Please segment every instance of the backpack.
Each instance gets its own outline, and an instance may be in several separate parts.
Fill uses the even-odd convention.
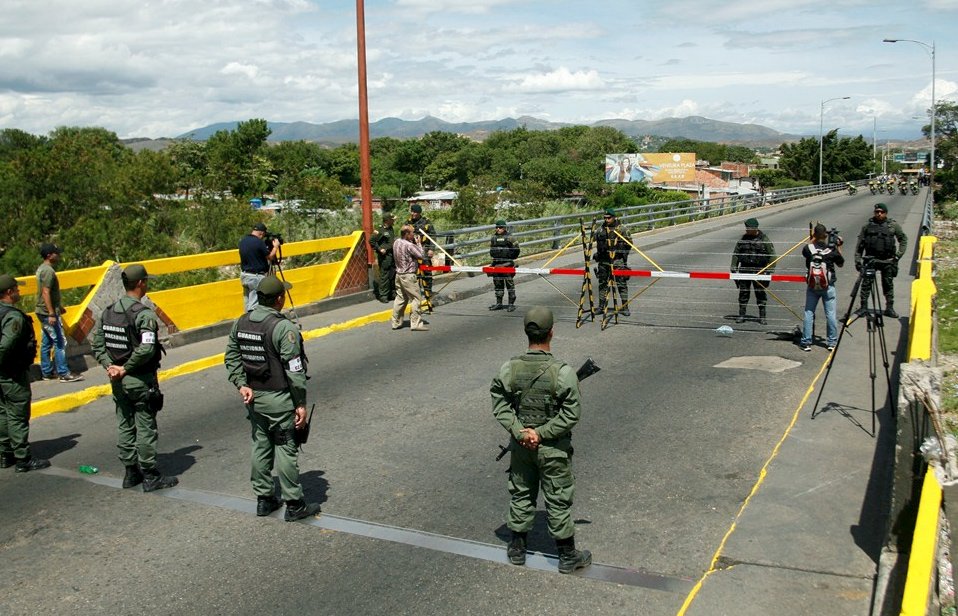
[[[831,252],[831,248],[819,249],[813,244],[809,244],[809,250],[812,256],[810,260],[806,279],[809,289],[816,291],[826,291],[829,287],[829,277],[828,266],[823,257]]]

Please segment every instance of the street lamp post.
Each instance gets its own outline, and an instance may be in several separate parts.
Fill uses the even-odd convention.
[[[931,104],[931,123],[930,127],[931,149],[930,174],[930,189],[933,202],[934,194],[936,159],[936,110],[935,87],[936,74],[935,59],[935,45],[934,41],[930,44],[921,41],[909,39],[886,39],[882,41],[886,43],[911,42],[920,45],[926,49],[930,54],[932,63]]]
[[[820,132],[819,141],[820,145],[819,160],[819,179],[818,184],[820,188],[823,183],[823,119],[824,107],[826,103],[837,100],[846,100],[850,98],[848,95],[844,97],[838,97],[822,100],[820,111]]]

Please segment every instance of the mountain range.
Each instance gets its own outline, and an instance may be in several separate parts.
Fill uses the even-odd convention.
[[[595,122],[589,126],[610,126],[637,140],[650,136],[665,138],[685,138],[703,141],[754,146],[777,146],[784,142],[800,140],[801,136],[782,133],[760,125],[725,122],[697,116],[649,121],[640,120],[608,119]],[[521,127],[531,130],[555,130],[573,124],[552,122],[528,116],[487,121],[453,123],[430,116],[412,121],[389,117],[370,123],[370,138],[391,137],[401,139],[417,138],[429,132],[438,131],[455,133],[480,141],[495,131],[508,131]],[[358,120],[352,119],[319,124],[304,122],[267,122],[271,132],[268,140],[272,142],[305,140],[334,146],[339,144],[358,141]],[[235,129],[239,122],[222,122],[195,129],[178,136],[177,139],[206,140],[217,131]],[[148,140],[135,140],[140,146],[155,149],[158,144],[142,143]],[[134,148],[133,140],[126,140]]]

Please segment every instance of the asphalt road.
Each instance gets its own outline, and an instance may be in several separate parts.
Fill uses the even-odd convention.
[[[731,282],[660,280],[635,300],[632,316],[601,332],[597,322],[574,327],[580,281],[573,278],[519,283],[519,305],[549,304],[557,314],[553,353],[575,366],[591,355],[603,370],[582,384],[584,413],[575,435],[577,544],[626,580],[623,584],[507,565],[502,549],[500,562],[310,525],[256,518],[249,483],[249,428],[239,398],[220,367],[170,380],[164,387],[168,406],[160,413],[160,466],[181,481],[178,498],[115,488],[123,469],[116,457],[112,401],[105,397],[75,411],[38,418],[31,427],[36,454],[50,458],[60,473],[0,474],[0,613],[361,614],[676,614],[693,583],[702,575],[821,364],[821,356],[801,352],[791,336],[805,295],[801,285],[784,283],[771,288],[790,308],[770,302],[770,325],[733,323],[737,293]],[[309,396],[318,405],[311,439],[299,461],[308,498],[322,502],[324,517],[423,537],[442,536],[464,545],[505,547],[506,461],[493,461],[507,435],[491,417],[488,387],[501,362],[524,351],[522,313],[488,312],[491,293],[444,305],[430,318],[431,332],[390,331],[385,323],[339,332],[307,343],[310,365]],[[892,219],[921,206],[918,197],[875,198],[865,191],[757,216],[781,253],[802,241],[811,219],[842,230],[849,262],[840,281],[840,315],[855,274],[850,259],[857,233],[877,199],[889,204]],[[640,248],[663,269],[727,271],[731,249],[744,227],[721,220],[706,228],[674,232],[678,240],[639,239]],[[541,517],[529,542],[532,550],[555,553]],[[84,481],[75,471],[78,464],[96,464],[106,485]],[[779,273],[801,273],[800,246],[776,268]],[[739,357],[752,369],[726,369],[716,365]],[[727,323],[737,330],[731,338],[717,336],[713,329]],[[630,266],[645,269],[641,255],[632,254]],[[632,279],[633,294],[651,280]],[[231,505],[216,506],[215,495],[223,495]]]

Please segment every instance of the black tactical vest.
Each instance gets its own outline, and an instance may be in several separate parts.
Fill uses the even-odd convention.
[[[101,319],[105,348],[114,365],[122,366],[128,361],[139,344],[141,333],[136,325],[137,314],[148,308],[139,301],[135,301],[128,309],[122,312],[117,312],[113,309],[120,303],[115,303],[104,310]],[[136,370],[136,374],[141,374],[153,372],[159,368],[163,350],[162,346],[157,339],[154,343],[154,353],[152,358],[141,367]]]
[[[518,257],[519,253],[519,248],[513,244],[507,233],[493,235],[490,244],[490,256],[495,261],[512,261]]]
[[[0,302],[0,323],[7,319],[9,313],[17,313],[10,318],[18,318],[22,321],[21,328],[16,340],[0,364],[0,374],[7,377],[14,378],[21,376],[33,363],[37,353],[37,345],[33,327],[32,318],[13,306]]]
[[[877,223],[873,220],[870,220],[864,229],[864,245],[867,255],[875,257],[879,259],[886,259],[895,256],[896,252],[896,238],[890,221],[886,220],[884,224]]]
[[[558,413],[557,396],[558,371],[565,364],[547,355],[531,355],[527,354],[513,358],[510,365],[512,390],[518,403],[516,411],[517,417],[524,427],[535,428],[546,423]]]
[[[258,391],[283,391],[289,387],[284,367],[280,356],[272,341],[273,332],[278,323],[287,318],[279,314],[269,314],[262,322],[252,322],[248,312],[239,319],[236,334],[243,366],[249,387]]]
[[[761,268],[768,264],[769,260],[769,256],[766,251],[765,241],[768,239],[762,232],[754,237],[744,234],[737,244],[736,249],[740,265],[747,268]]]

